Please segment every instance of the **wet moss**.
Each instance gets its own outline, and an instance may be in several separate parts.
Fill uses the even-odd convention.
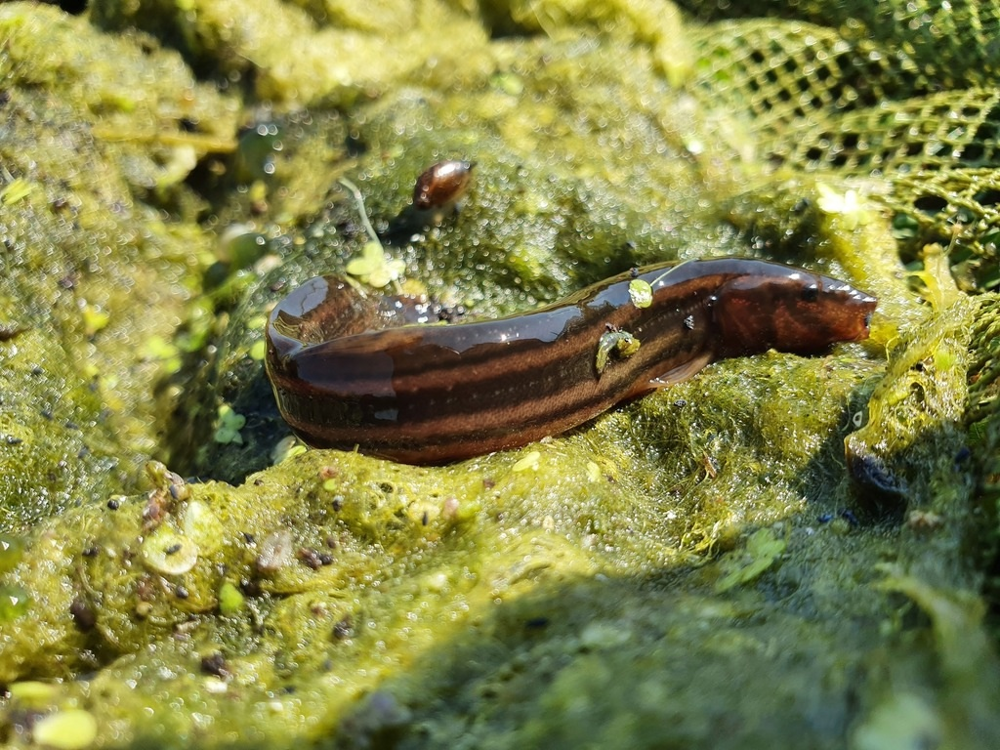
[[[53,145],[51,156],[9,148],[1,219],[13,248],[0,329],[8,458],[3,504],[25,503],[5,526],[23,532],[0,561],[5,607],[0,625],[0,680],[10,691],[0,709],[0,741],[24,746],[69,716],[96,722],[95,746],[475,746],[744,747],[877,745],[888,733],[954,747],[995,747],[997,661],[979,590],[996,550],[996,298],[959,296],[926,250],[921,305],[897,259],[888,219],[837,176],[777,175],[753,155],[754,123],[707,107],[680,87],[658,31],[640,35],[636,25],[661,5],[543,3],[482,5],[484,15],[543,35],[491,40],[460,3],[384,4],[385,18],[333,2],[252,6],[94,3],[90,14],[109,29],[139,22],[198,68],[237,83],[251,103],[242,110],[191,76],[177,57],[135,32],[109,36],[43,7],[47,35],[30,36],[29,5],[3,5],[11,132]],[[371,244],[360,211],[373,223],[389,262],[402,262],[401,283],[487,316],[527,308],[642,261],[747,253],[811,265],[852,280],[881,297],[873,340],[811,359],[779,354],[716,363],[691,380],[615,410],[568,434],[448,467],[414,468],[343,451],[289,450],[261,368],[261,327],[270,305],[306,277],[345,270]],[[441,158],[475,159],[475,179],[460,212],[421,226],[408,207],[416,175]],[[170,357],[172,420],[147,394],[158,365],[137,352],[156,336]],[[189,482],[153,463],[142,481],[121,476],[152,446],[179,471],[228,480]],[[229,225],[263,251],[220,250],[199,230]],[[61,44],[85,73],[62,74]],[[120,60],[130,85],[118,89],[108,60]],[[82,208],[71,220],[54,203],[66,196]],[[144,138],[151,119],[165,126],[171,138]],[[331,49],[346,49],[345,68],[326,65]],[[289,39],[301,32],[302,56],[289,62]],[[135,96],[153,78],[166,93]],[[450,44],[429,76],[420,66]],[[341,182],[357,184],[365,206]]]
[[[161,366],[148,342],[170,339],[190,292],[205,240],[193,223],[164,223],[160,211],[168,207],[185,211],[196,199],[181,181],[198,155],[226,148],[235,113],[215,92],[196,83],[176,55],[97,33],[81,18],[68,17],[52,7],[13,3],[0,10],[0,30],[5,40],[0,66],[6,92],[3,108],[5,134],[0,145],[5,187],[0,226],[4,249],[0,282],[0,316],[18,332],[0,343],[3,412],[0,440],[0,481],[4,500],[0,528],[21,531],[38,518],[133,486],[141,456],[156,448],[156,407],[149,385]]]
[[[389,3],[384,7],[367,6],[363,9],[336,6],[321,10],[270,0],[247,5],[226,1],[200,2],[182,11],[174,3],[152,0],[136,3],[96,2],[91,7],[91,16],[105,29],[137,28],[150,32],[182,52],[194,69],[243,90],[260,100],[286,105],[331,105],[343,108],[384,93],[390,86],[423,83],[440,84],[482,74],[489,59],[484,53],[485,33],[482,26],[461,9],[447,2]],[[440,34],[441,28],[450,28],[451,34]]]

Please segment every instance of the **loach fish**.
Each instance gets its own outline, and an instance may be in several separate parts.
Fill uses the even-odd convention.
[[[281,415],[299,437],[312,446],[353,449],[411,464],[440,464],[522,445],[578,426],[621,402],[687,379],[713,361],[775,350],[801,354],[820,354],[836,342],[866,340],[877,299],[846,283],[794,267],[753,259],[719,258],[648,266],[607,279],[540,309],[497,319],[444,325],[409,324],[423,313],[410,298],[365,294],[337,276],[314,277],[295,290],[273,309],[266,327],[266,368]],[[635,280],[649,285],[651,299],[639,303],[632,292]]]

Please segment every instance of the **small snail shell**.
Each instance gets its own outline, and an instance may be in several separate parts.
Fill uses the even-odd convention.
[[[471,181],[471,173],[474,163],[466,160],[447,160],[436,163],[424,171],[417,179],[413,195],[413,204],[418,210],[440,209],[456,202],[465,194]]]

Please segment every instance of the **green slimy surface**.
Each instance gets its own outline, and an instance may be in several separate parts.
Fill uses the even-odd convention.
[[[968,163],[992,116],[985,106],[958,107],[984,79],[949,78],[935,94],[925,44],[909,58],[870,55],[879,45],[808,4],[799,20],[694,22],[667,3],[376,3],[96,3],[80,18],[26,2],[0,5],[2,108],[0,339],[0,741],[14,747],[647,747],[818,748],[909,746],[996,747],[996,609],[998,305],[993,291],[991,151]],[[812,266],[880,296],[871,339],[813,359],[773,353],[714,364],[689,381],[621,407],[564,436],[442,468],[407,467],[349,452],[290,449],[263,373],[260,342],[268,308],[306,277],[343,270],[372,243],[344,177],[357,187],[399,284],[487,316],[529,308],[641,262],[749,254]],[[424,227],[407,207],[416,175],[439,158],[474,159],[474,182],[459,212]],[[878,129],[859,70],[899,113],[952,111],[977,123],[945,133],[951,151],[908,148],[918,135]],[[814,153],[805,135],[850,119],[867,137]],[[954,221],[931,195],[973,182],[979,191],[947,193],[969,213]],[[837,86],[812,63],[836,60]]]

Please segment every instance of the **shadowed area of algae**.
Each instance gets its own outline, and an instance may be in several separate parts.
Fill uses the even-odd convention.
[[[789,3],[776,18],[694,17],[661,0],[638,2],[191,2],[93,2],[79,17],[30,3],[1,4],[0,351],[0,686],[0,740],[12,747],[434,747],[991,748],[1000,738],[995,624],[999,445],[996,152],[994,11],[931,3]],[[643,262],[725,255],[776,258],[845,279],[880,298],[870,340],[810,358],[774,353],[716,363],[688,381],[617,409],[563,436],[445,467],[422,468],[294,444],[276,411],[262,367],[264,319],[274,303],[316,273],[345,273],[374,288],[395,286],[486,317],[530,308]],[[458,211],[422,216],[409,205],[416,175],[441,158],[472,159],[474,180]]]

